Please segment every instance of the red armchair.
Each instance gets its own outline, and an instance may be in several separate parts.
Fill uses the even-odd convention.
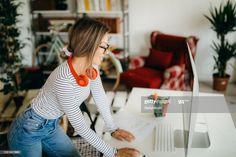
[[[121,73],[121,81],[129,88],[135,87],[156,88],[160,88],[163,83],[163,88],[167,89],[181,89],[182,84],[181,81],[178,82],[177,80],[183,80],[183,66],[185,58],[185,55],[187,51],[187,46],[186,41],[189,45],[192,53],[194,57],[196,53],[196,47],[198,40],[195,36],[184,37],[165,34],[158,31],[155,31],[151,33],[150,39],[151,45],[149,56],[144,58],[144,62],[145,62],[143,67],[139,67],[135,69],[131,69]]]

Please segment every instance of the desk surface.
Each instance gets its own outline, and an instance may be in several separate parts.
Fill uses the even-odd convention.
[[[224,112],[220,113],[197,113],[197,122],[201,123],[203,118],[207,124],[210,142],[210,147],[206,148],[192,148],[189,157],[197,157],[202,156],[211,157],[220,157],[224,156],[231,157],[235,157],[236,153],[236,130],[233,123],[231,116],[229,112]],[[185,92],[177,91],[162,90],[139,88],[133,88],[131,92],[127,103],[123,110],[122,110],[115,115],[114,118],[118,125],[125,129],[129,130],[130,128],[129,124],[136,119],[136,121],[147,121],[145,122],[157,121],[153,114],[141,113],[141,96],[148,96],[156,92],[162,96],[183,96]],[[148,157],[165,156],[171,157],[172,156],[185,157],[184,148],[175,148],[175,152],[172,153],[158,152],[153,151],[153,143],[154,131],[148,131],[147,130],[143,132],[135,133],[136,137],[135,141],[131,143],[125,142],[121,142],[114,139],[108,140],[108,143],[118,148],[127,147],[125,146],[138,148],[142,152]],[[175,124],[175,129],[182,128],[183,126],[181,122],[178,122],[178,119],[181,119],[181,113],[167,113],[166,117],[157,119],[163,121],[168,118],[168,122],[171,121]],[[221,101],[213,105],[220,106],[226,111],[228,110],[223,95],[218,94],[200,93],[199,96],[215,96],[222,97]],[[202,102],[199,102],[199,106],[206,105]],[[195,130],[200,128],[196,126]]]

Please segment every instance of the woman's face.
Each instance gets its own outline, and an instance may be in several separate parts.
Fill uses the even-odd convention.
[[[103,37],[101,42],[96,52],[95,53],[93,60],[93,64],[98,65],[100,65],[103,59],[103,58],[108,52],[109,45],[108,44],[108,34],[105,34],[104,37]]]

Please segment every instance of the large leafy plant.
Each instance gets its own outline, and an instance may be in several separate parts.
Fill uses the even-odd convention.
[[[210,9],[210,16],[204,15],[210,22],[212,26],[211,27],[216,33],[217,37],[219,41],[217,42],[213,41],[213,43],[212,47],[216,53],[214,57],[215,63],[214,69],[216,69],[219,77],[225,77],[226,73],[227,63],[231,58],[236,56],[236,45],[235,43],[231,44],[226,38],[226,35],[230,32],[236,31],[236,3],[234,3],[229,0],[225,3],[227,4],[221,3],[219,8],[215,7]]]
[[[23,42],[19,40],[20,31],[17,25],[18,21],[17,17],[21,15],[17,12],[17,10],[22,3],[20,3],[15,0],[0,0],[0,54],[0,80],[5,84],[3,90],[5,94],[10,92],[11,91],[12,91],[17,94],[20,89],[20,75],[22,64],[22,55],[20,51],[24,46]]]

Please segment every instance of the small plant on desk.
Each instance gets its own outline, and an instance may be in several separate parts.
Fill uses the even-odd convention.
[[[170,97],[162,96],[158,96],[157,92],[156,94],[155,92],[154,94],[149,96],[148,98],[152,100],[154,100],[154,113],[155,117],[161,117],[166,115],[167,109],[169,102]]]

